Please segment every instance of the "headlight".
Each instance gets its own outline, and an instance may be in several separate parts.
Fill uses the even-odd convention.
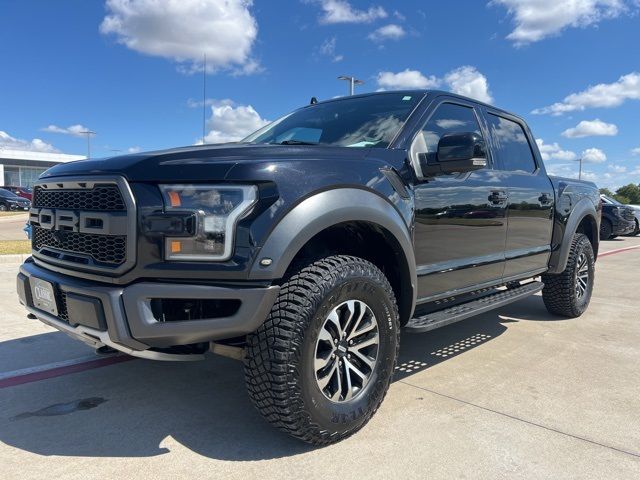
[[[166,210],[194,213],[196,221],[194,227],[195,235],[188,237],[165,237],[165,259],[172,260],[220,261],[229,259],[232,255],[235,230],[237,220],[248,212],[257,200],[257,188],[253,186],[191,185],[160,185]]]

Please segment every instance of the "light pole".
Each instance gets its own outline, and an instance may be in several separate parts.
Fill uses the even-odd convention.
[[[343,75],[338,77],[338,80],[342,80],[349,81],[349,95],[354,95],[355,87],[356,85],[360,85],[364,84],[364,81],[354,78],[356,77]]]
[[[578,159],[579,163],[579,180],[581,180],[582,170],[582,165],[583,159],[582,157]]]
[[[91,159],[91,146],[90,141],[91,135],[95,135],[97,133],[89,130],[78,132],[81,134],[86,134],[87,136],[87,159]]]

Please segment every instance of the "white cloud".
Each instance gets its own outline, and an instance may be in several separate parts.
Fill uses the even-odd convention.
[[[561,133],[562,135],[568,138],[581,138],[591,136],[614,136],[618,134],[618,127],[614,124],[606,123],[598,119],[591,121],[582,121],[575,127],[570,128]]]
[[[344,56],[336,53],[336,37],[332,37],[325,40],[322,44],[319,49],[320,54],[327,56],[331,58],[333,62],[338,62],[343,60]]]
[[[236,105],[232,100],[222,100],[211,106],[211,116],[207,121],[208,132],[205,138],[205,143],[218,143],[231,142],[240,140],[267,124],[269,121],[262,118],[254,108],[250,105]]]
[[[489,4],[505,6],[513,17],[516,28],[506,37],[518,46],[540,41],[551,36],[557,36],[565,29],[571,27],[576,28],[597,25],[600,21],[617,17],[630,10],[625,3],[634,3],[634,1],[616,0],[492,0]]]
[[[618,165],[609,165],[609,171],[610,169],[613,173],[622,174],[620,173],[625,173],[627,170],[628,169],[624,166]]]
[[[365,10],[356,9],[346,0],[319,0],[324,14],[320,17],[320,23],[326,24],[347,23],[369,23],[377,19],[385,18],[389,15],[381,6],[372,6]]]
[[[134,147],[129,147],[126,152],[131,154],[140,152],[142,150],[141,147],[137,146],[132,146]]]
[[[595,148],[590,148],[583,151],[581,156],[583,163],[604,163],[607,159],[606,155],[601,149]]]
[[[470,66],[463,66],[452,71],[445,75],[444,80],[452,92],[469,97],[473,98],[482,102],[491,103],[493,99],[489,90],[488,79],[474,67]]]
[[[61,127],[51,124],[41,130],[50,133],[56,133],[82,137],[87,134],[82,132],[90,131],[88,128],[80,124],[72,125],[68,127]]]
[[[397,73],[387,71],[379,72],[377,78],[377,82],[381,89],[420,89],[437,88],[444,84],[454,93],[470,97],[485,102],[489,103],[493,101],[489,88],[488,82],[485,76],[478,71],[475,67],[469,66],[463,66],[449,72],[442,79],[435,76],[426,76],[419,71],[407,69]]]
[[[555,103],[549,106],[533,110],[532,114],[544,114],[561,115],[564,113],[575,111],[582,111],[588,108],[607,108],[616,107],[628,100],[636,100],[640,99],[640,73],[634,72],[629,74],[621,76],[616,82],[591,86],[585,90],[565,97],[563,101]]]
[[[207,71],[213,72],[223,69],[230,69],[235,73],[254,73],[260,69],[259,65],[252,55],[252,48],[257,37],[258,25],[250,10],[253,0],[175,0],[169,1],[147,0],[107,0],[106,5],[108,13],[100,26],[100,31],[106,35],[115,35],[117,42],[125,45],[131,49],[144,54],[172,59],[180,64],[180,70],[186,72],[203,71],[203,53],[207,58]]]
[[[634,148],[631,150],[631,154],[634,156],[640,156],[640,147],[636,147],[638,148]]]
[[[579,157],[575,152],[567,150],[562,149],[558,143],[548,144],[544,143],[543,139],[540,138],[535,140],[541,154],[542,159],[545,161],[554,160],[567,161],[571,161],[575,160]]]
[[[59,152],[58,149],[38,138],[35,138],[31,140],[25,140],[16,138],[10,135],[6,132],[0,130],[0,157],[1,155],[1,149],[36,152],[52,153]]]
[[[406,34],[405,30],[400,25],[394,24],[389,24],[384,26],[377,29],[368,35],[369,39],[375,42],[382,42],[386,40],[397,40],[405,36]]]
[[[407,69],[397,73],[386,71],[379,72],[377,78],[377,82],[380,87],[384,89],[420,89],[435,88],[440,85],[440,80],[433,76],[425,77],[420,71]]]

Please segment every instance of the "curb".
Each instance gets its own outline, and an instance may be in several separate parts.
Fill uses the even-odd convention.
[[[21,263],[24,262],[27,258],[31,256],[31,254],[8,254],[4,255],[0,255],[0,264],[19,263],[17,262]]]

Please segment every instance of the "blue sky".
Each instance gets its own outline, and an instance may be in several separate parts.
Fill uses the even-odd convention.
[[[566,175],[577,173],[576,157],[584,157],[586,176],[609,188],[640,180],[640,57],[640,5],[637,0],[508,0],[447,2],[343,0],[226,0],[62,0],[58,1],[0,0],[0,148],[86,153],[86,140],[76,132],[88,128],[98,133],[92,141],[95,156],[192,144],[202,137],[202,53],[208,54],[206,125],[207,142],[233,140],[292,109],[307,103],[312,95],[322,100],[346,93],[347,84],[336,80],[337,75],[352,74],[365,81],[359,92],[408,87],[435,87],[481,98],[525,117],[541,144],[549,171]]]

